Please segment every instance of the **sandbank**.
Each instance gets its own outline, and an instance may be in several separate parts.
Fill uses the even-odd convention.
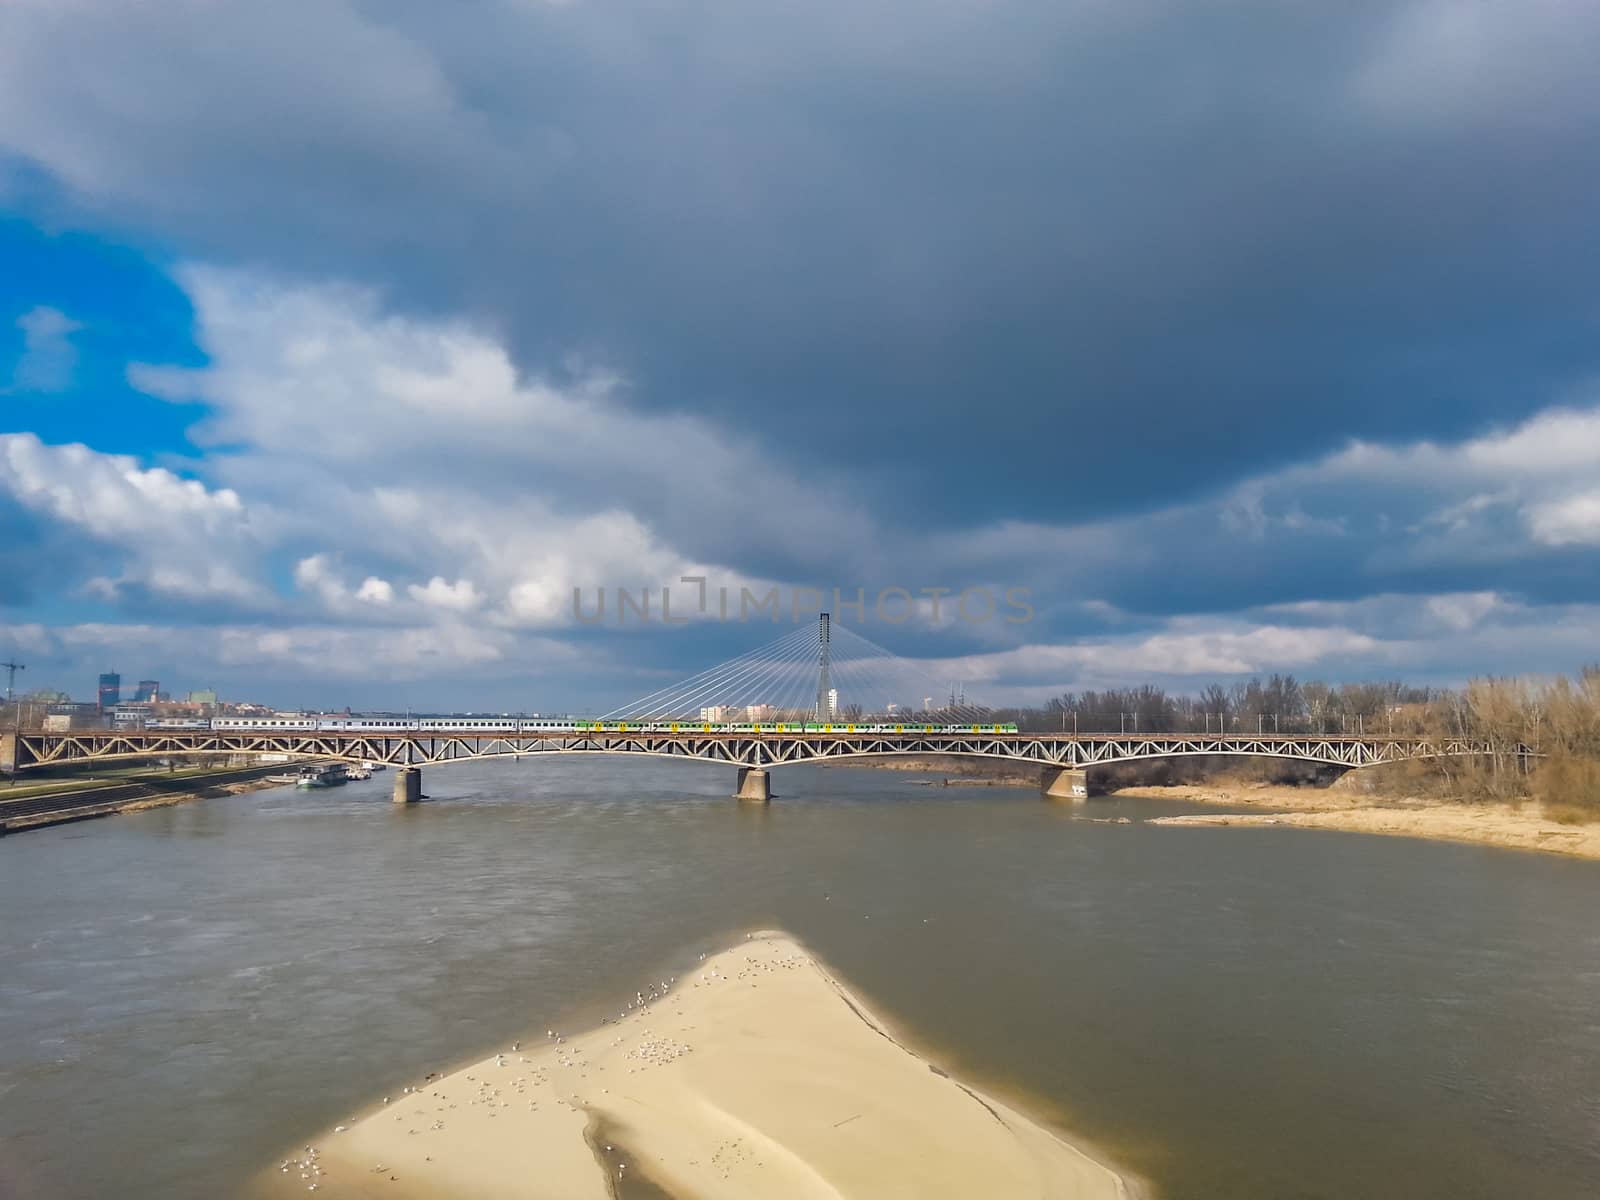
[[[367,1112],[327,1131],[268,1169],[265,1194],[347,1197],[599,1200],[645,1197],[704,1200],[1042,1198],[1111,1200],[1129,1195],[1129,1185],[1116,1172],[1004,1103],[962,1083],[899,1043],[870,1011],[790,937],[766,930],[696,963],[690,973],[643,988],[596,1028],[576,1034],[546,1031],[443,1077],[419,1078]]]
[[[1358,792],[1321,788],[1298,788],[1282,786],[1214,783],[1210,784],[1122,788],[1116,795],[1251,807],[1257,811],[1245,813],[1192,814],[1151,819],[1148,823],[1169,826],[1274,826],[1310,828],[1437,839],[1600,859],[1600,825],[1562,825],[1544,815],[1532,800],[1519,807],[1503,804],[1473,804],[1418,798],[1379,800]]]

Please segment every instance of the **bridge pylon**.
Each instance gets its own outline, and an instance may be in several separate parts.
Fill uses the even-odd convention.
[[[834,706],[831,700],[832,687],[830,678],[831,658],[831,637],[830,614],[822,611],[819,615],[819,670],[816,706],[816,721],[827,722],[832,719]]]
[[[1041,774],[1041,792],[1044,798],[1051,800],[1084,801],[1088,797],[1087,774],[1082,768],[1045,766]]]
[[[767,803],[771,798],[768,772],[763,767],[741,767],[738,771],[734,798],[740,802]]]
[[[395,774],[392,795],[393,804],[417,804],[422,798],[421,788],[422,772],[419,767],[406,766],[399,769]]]

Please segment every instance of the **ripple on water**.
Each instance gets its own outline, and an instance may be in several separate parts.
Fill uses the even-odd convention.
[[[928,789],[900,773],[782,768],[779,802],[757,811],[730,805],[731,770],[636,762],[559,760],[429,769],[431,803],[396,812],[383,786],[248,794],[0,841],[0,1011],[0,1123],[21,1150],[32,1192],[55,1197],[227,1195],[272,1156],[404,1083],[537,1029],[572,1027],[683,951],[740,928],[789,928],[959,1075],[1025,1096],[1177,1197],[1278,1197],[1308,1190],[1389,1200],[1418,1195],[1588,1197],[1600,1172],[1597,1101],[1600,872],[1594,865],[1440,844],[1275,829],[1271,837],[1140,825],[1162,802],[1097,802],[1078,820],[1018,789]]]

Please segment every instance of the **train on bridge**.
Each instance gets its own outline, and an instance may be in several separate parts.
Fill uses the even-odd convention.
[[[847,721],[747,722],[739,723],[684,720],[614,720],[579,718],[469,717],[406,717],[291,714],[255,717],[157,718],[145,722],[147,730],[210,730],[218,732],[261,733],[315,732],[389,734],[474,734],[497,733],[520,736],[581,733],[717,733],[842,734],[875,733],[943,734],[1013,734],[1019,731],[1015,723],[978,723],[946,724],[919,722]]]

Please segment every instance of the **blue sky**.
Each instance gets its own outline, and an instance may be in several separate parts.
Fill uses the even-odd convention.
[[[1183,688],[1258,672],[1456,682],[1472,674],[1572,671],[1600,646],[1600,232],[1600,99],[1589,61],[1600,9],[1557,1],[1385,0],[1322,7],[1039,0],[718,5],[476,0],[444,14],[424,4],[178,2],[157,6],[19,0],[0,9],[0,652],[29,664],[27,683],[87,694],[99,669],[286,704],[602,709],[782,632],[744,623],[589,625],[573,619],[572,589],[709,586],[917,593],[916,618],[862,631],[996,701],[1148,679]],[[1028,590],[1029,622],[934,620],[927,589]]]

